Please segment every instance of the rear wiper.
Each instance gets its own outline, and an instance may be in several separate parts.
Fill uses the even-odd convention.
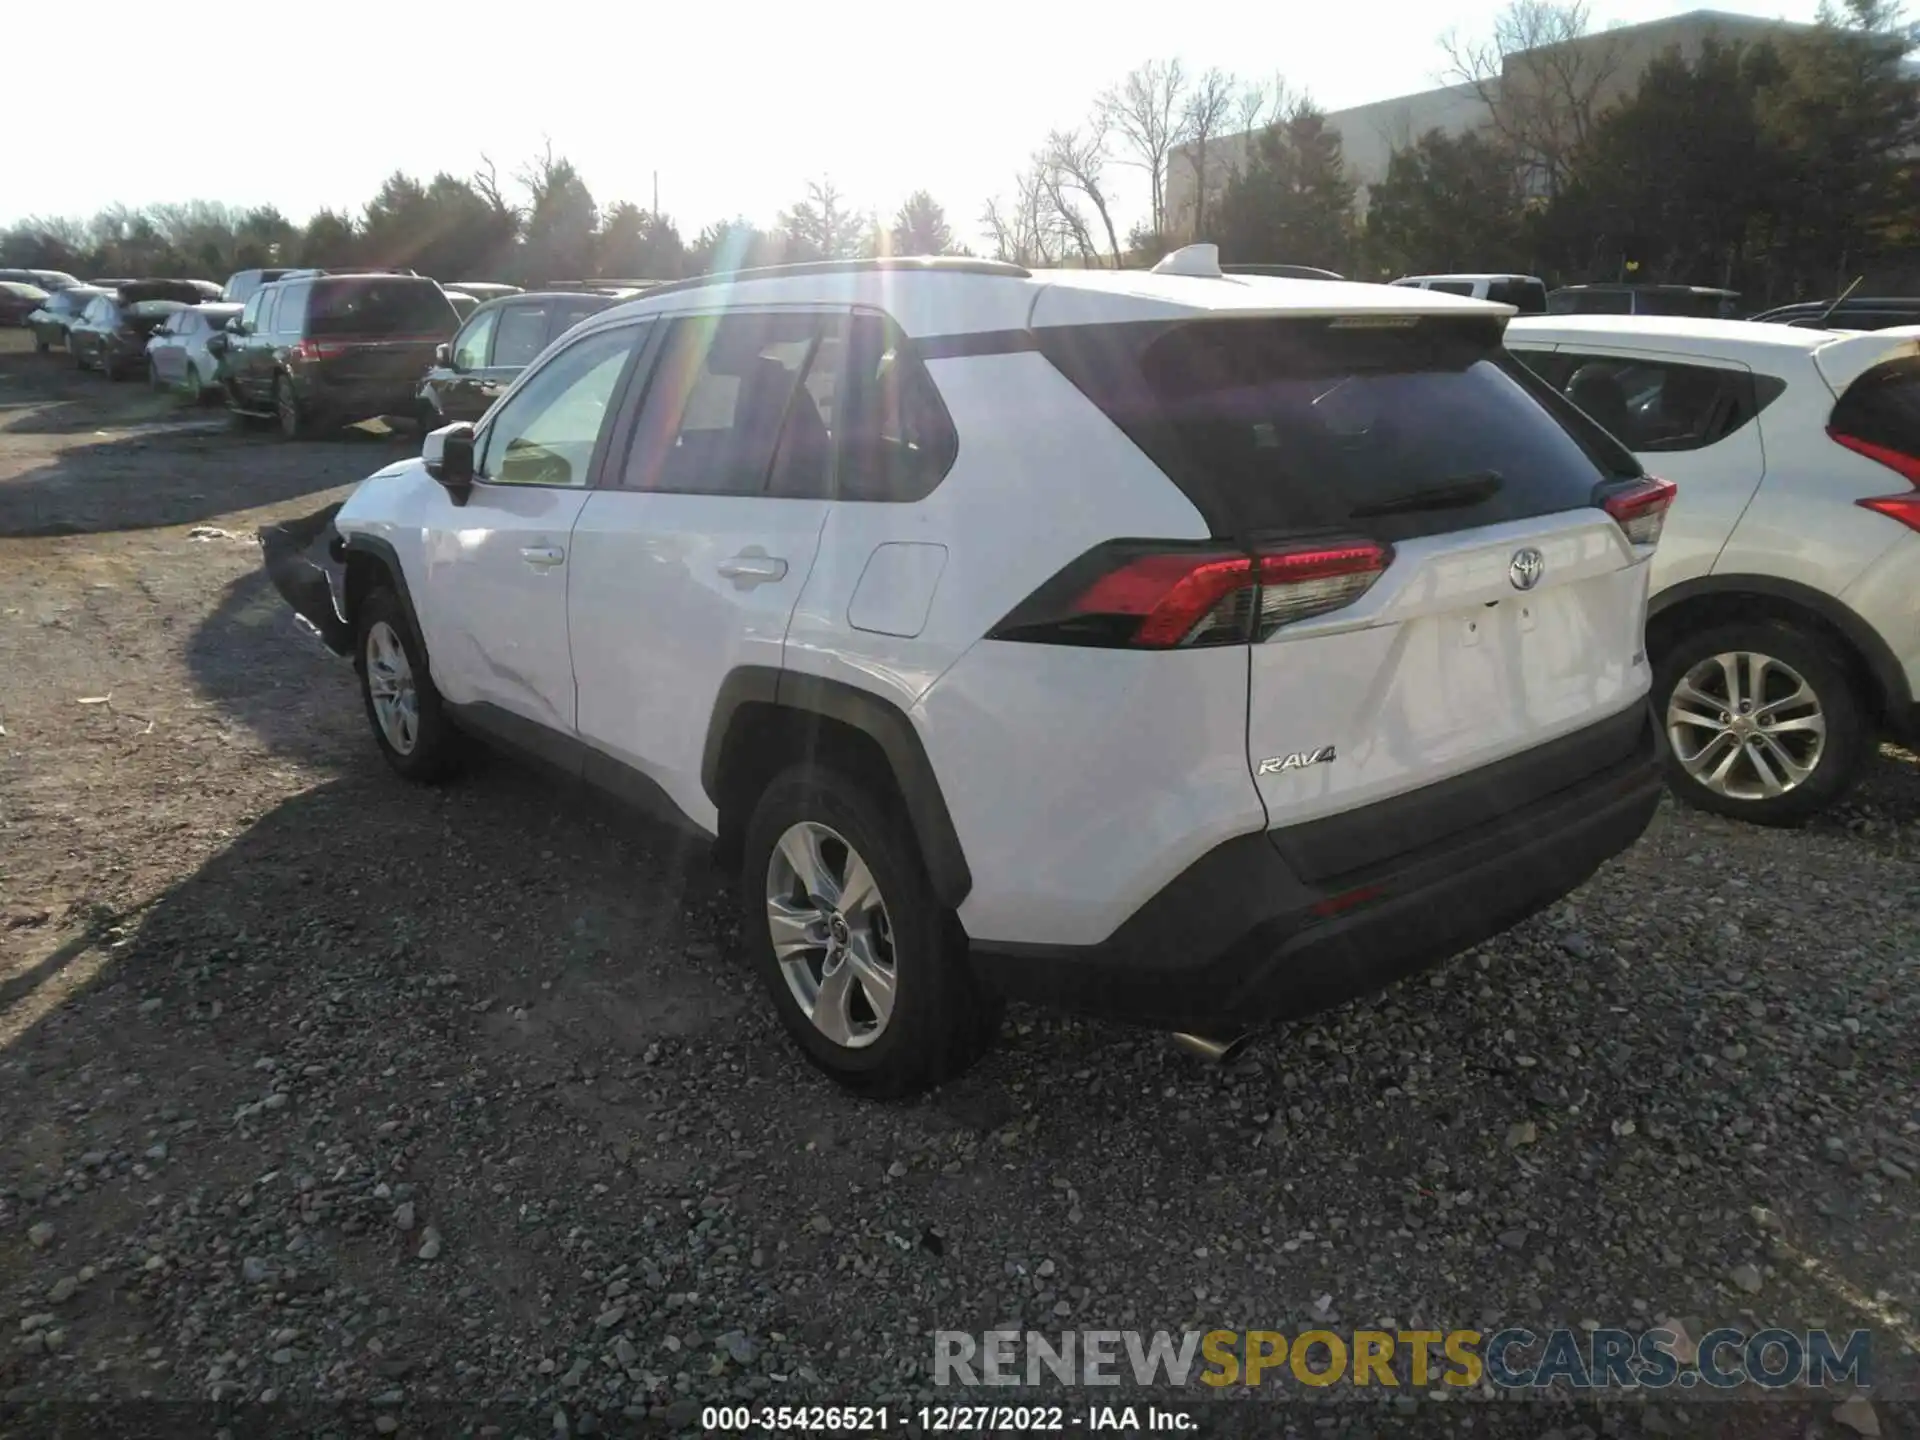
[[[1504,477],[1497,471],[1485,471],[1452,478],[1380,500],[1354,507],[1349,513],[1352,518],[1369,518],[1389,515],[1469,506],[1482,502],[1500,491],[1504,484]]]

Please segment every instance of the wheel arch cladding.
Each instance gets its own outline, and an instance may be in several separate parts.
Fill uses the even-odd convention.
[[[1713,575],[1682,583],[1654,597],[1649,610],[1648,631],[1650,647],[1656,651],[1674,642],[1683,632],[1718,623],[1768,621],[1798,625],[1839,643],[1845,664],[1869,712],[1883,722],[1898,721],[1912,706],[1913,696],[1904,671],[1888,645],[1867,622],[1834,597],[1796,582],[1762,575]]]
[[[843,682],[765,667],[740,667],[725,677],[717,697],[702,758],[701,785],[720,813],[718,853],[724,864],[738,864],[748,813],[777,770],[811,755],[870,774],[891,790],[912,829],[936,897],[948,909],[957,908],[971,890],[972,877],[948,807],[919,736],[904,713],[887,700]]]

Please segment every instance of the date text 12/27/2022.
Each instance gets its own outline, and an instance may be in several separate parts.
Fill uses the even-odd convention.
[[[892,1432],[915,1434],[1047,1433],[1051,1432],[1192,1433],[1198,1430],[1198,1419],[1182,1409],[1155,1406],[1099,1405],[1087,1406],[955,1404],[909,1408],[880,1405],[769,1406],[725,1405],[704,1407],[701,1417],[702,1430],[712,1433],[807,1434],[811,1433]]]

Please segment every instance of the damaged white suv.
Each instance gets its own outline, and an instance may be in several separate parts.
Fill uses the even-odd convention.
[[[1508,308],[1405,288],[1223,275],[1199,246],[1148,272],[1040,272],[975,260],[865,262],[753,272],[668,285],[588,319],[552,346],[479,423],[429,435],[423,455],[369,477],[336,516],[342,585],[280,553],[280,589],[361,672],[374,738],[396,771],[423,781],[448,774],[467,735],[509,744],[710,836],[741,877],[751,948],[785,1024],[814,1063],[866,1093],[902,1093],[954,1075],[989,1043],[1009,995],[1216,1037],[1332,1002],[1484,939],[1561,896],[1641,834],[1661,783],[1643,643],[1648,565],[1672,491],[1502,350]]]

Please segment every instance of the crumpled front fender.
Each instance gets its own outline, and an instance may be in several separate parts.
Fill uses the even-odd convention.
[[[264,565],[273,587],[330,651],[343,657],[353,653],[355,635],[342,606],[332,555],[338,535],[332,524],[342,505],[338,501],[309,516],[258,528],[256,534],[264,555]]]

